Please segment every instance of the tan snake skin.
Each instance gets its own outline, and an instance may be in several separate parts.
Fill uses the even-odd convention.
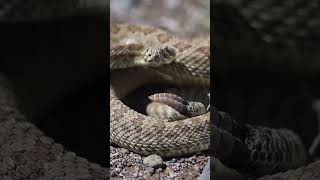
[[[215,110],[211,109],[213,123],[210,124],[210,113],[194,117],[176,121],[154,118],[141,114],[124,104],[121,99],[133,90],[147,83],[163,83],[181,86],[209,87],[210,61],[209,40],[192,40],[188,41],[176,39],[165,32],[148,26],[120,24],[112,25],[111,34],[110,67],[111,71],[110,94],[110,142],[143,155],[157,154],[163,157],[171,157],[192,154],[199,151],[208,150],[211,142],[213,155],[232,167],[256,174],[265,174],[297,167],[305,163],[305,151],[300,139],[294,132],[283,129],[275,129],[245,125],[241,125],[222,116],[217,117]],[[289,150],[284,152],[283,148]]]
[[[196,152],[209,149],[210,130],[209,129],[210,113],[195,117],[173,122],[169,122],[166,120],[152,118],[137,112],[125,105],[120,99],[133,89],[143,84],[151,82],[163,82],[176,84],[180,86],[184,86],[200,85],[204,87],[209,87],[210,62],[209,41],[209,37],[205,40],[186,41],[177,39],[165,32],[161,30],[147,26],[123,24],[111,25],[112,28],[110,32],[111,42],[111,47],[119,47],[111,50],[110,66],[111,72],[110,99],[110,138],[111,142],[135,152],[145,155],[157,154],[163,157],[170,157],[195,153]],[[148,67],[147,72],[144,67],[130,68],[123,70],[115,68],[116,64],[123,61],[121,53],[127,54],[131,58],[139,56],[140,52],[151,46],[154,47],[167,46],[175,49],[175,59],[168,65],[165,64],[160,67]],[[132,41],[135,45],[125,51],[120,49],[122,41]]]

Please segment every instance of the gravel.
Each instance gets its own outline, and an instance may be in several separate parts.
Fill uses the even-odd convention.
[[[126,149],[112,146],[110,146],[110,160],[111,170],[110,168],[111,179],[117,179],[121,178],[126,179],[174,179],[195,179],[200,176],[204,167],[209,160],[209,156],[203,155],[196,155],[184,157],[168,159],[164,159],[161,163],[162,158],[156,155],[152,155],[148,157],[144,157],[138,154],[131,152]],[[159,161],[155,167],[151,165],[145,164],[146,158],[148,162],[151,158]],[[150,163],[153,164],[151,159]]]

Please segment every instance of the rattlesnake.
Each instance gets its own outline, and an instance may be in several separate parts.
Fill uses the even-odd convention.
[[[178,39],[161,30],[148,26],[128,24],[113,24],[110,31],[111,41],[111,53],[110,64],[111,74],[110,97],[110,138],[111,142],[143,155],[157,154],[164,157],[169,157],[185,155],[209,149],[210,143],[212,143],[211,149],[215,156],[219,157],[232,166],[259,174],[268,173],[300,166],[305,163],[305,151],[300,139],[292,132],[288,130],[277,130],[247,125],[240,125],[220,115],[215,117],[218,112],[213,110],[211,125],[209,120],[210,113],[173,122],[166,120],[148,117],[133,110],[123,103],[120,99],[130,91],[145,83],[154,82],[163,82],[182,85],[209,86],[209,61],[210,57],[208,41],[186,41]],[[155,60],[151,60],[146,54],[149,48],[159,49],[168,48],[171,53],[164,51],[165,55],[164,63],[158,58],[163,55],[154,53]],[[243,156],[242,162],[236,162],[239,156]],[[169,54],[175,56],[173,61]],[[282,152],[284,148],[289,152]],[[171,48],[176,49],[174,54]],[[212,133],[210,141],[210,130]],[[133,76],[138,78],[133,80]]]
[[[130,91],[143,83],[165,80],[169,82],[173,82],[177,80],[169,76],[161,76],[163,79],[155,73],[152,74],[150,70],[131,68],[129,73],[139,72],[130,76],[137,76],[137,80],[127,79],[131,74],[122,75],[113,75],[119,72],[112,72],[111,76],[110,97],[110,138],[112,142],[144,155],[155,153],[164,157],[169,157],[193,153],[200,150],[205,150],[209,148],[209,138],[210,132],[209,127],[210,113],[204,115],[176,122],[168,122],[151,118],[138,113],[131,109],[121,102],[120,98]],[[180,82],[186,81],[191,85],[196,83],[205,87],[209,87],[209,74],[210,68],[209,55],[209,39],[200,43],[191,45],[188,41],[184,41],[174,38],[167,33],[161,30],[147,26],[141,26],[126,24],[113,24],[110,32],[111,42],[111,47],[120,41],[126,38],[134,38],[145,42],[136,46],[136,50],[132,46],[126,51],[124,51],[126,56],[134,57],[136,51],[143,51],[146,45],[150,46],[156,43],[166,46],[174,47],[176,50],[176,58],[174,62],[175,65],[169,64],[162,67],[149,67],[162,70],[156,72],[164,73],[169,72],[176,72],[180,75]],[[110,68],[113,69],[113,66],[119,61],[117,53],[121,53],[117,47],[111,50],[111,59]],[[200,73],[192,74],[194,68],[197,68],[201,71]],[[122,81],[118,80],[118,76],[125,78]],[[137,84],[128,84],[128,82]],[[119,60],[123,63],[123,59]],[[142,73],[149,73],[146,75]]]
[[[12,69],[3,69],[7,66],[1,66],[1,70],[0,77],[0,179],[97,179],[101,180],[106,179],[109,173],[108,169],[97,163],[91,162],[84,158],[67,149],[42,132],[37,126],[33,124],[33,119],[28,119],[20,110],[13,89],[4,74],[9,71],[13,73],[16,77],[20,75],[16,73],[17,68],[22,67],[24,61],[11,54],[13,52],[20,52],[22,44],[31,44],[35,51],[30,54],[40,55],[40,51],[48,53],[46,43],[52,43],[49,38],[45,41],[36,41],[45,36],[34,33],[34,39],[17,37],[11,40],[19,28],[20,32],[24,32],[23,37],[31,34],[27,32],[30,24],[34,25],[49,24],[59,21],[59,16],[63,22],[67,16],[75,16],[82,15],[100,18],[106,14],[106,5],[108,1],[100,1],[101,5],[95,4],[97,1],[60,0],[48,1],[26,0],[28,1],[18,0],[12,1],[0,0],[0,18],[1,30],[1,35],[3,52],[1,56],[1,64],[7,64],[6,58],[10,57],[12,61],[20,64]],[[37,57],[27,53],[22,56],[29,64],[34,62],[30,57]],[[10,27],[14,24],[12,34],[7,34],[6,27]],[[57,55],[58,53],[41,57],[43,63],[44,58]],[[29,71],[33,71],[36,66],[30,68],[23,67]],[[68,38],[58,42],[61,43],[68,41]],[[26,80],[26,85],[33,85]],[[42,42],[45,44],[36,44],[36,42]],[[87,23],[82,27],[88,27]],[[13,77],[7,74],[9,79]],[[52,28],[53,31],[59,28]],[[40,30],[49,30],[44,28]],[[33,49],[24,47],[24,49]]]
[[[212,19],[216,28],[214,33],[215,45],[217,48],[216,55],[221,61],[217,62],[217,68],[220,68],[222,73],[231,73],[236,74],[239,72],[246,75],[266,75],[272,79],[278,79],[282,77],[289,77],[294,80],[297,77],[318,77],[319,41],[319,1],[287,0],[288,1],[265,0],[257,0],[253,1],[247,0],[242,0],[238,1],[232,0],[223,1],[219,0],[213,3],[214,15]],[[300,180],[319,179],[320,160],[298,169],[263,177],[262,179],[298,179]],[[301,134],[310,129],[301,128]],[[298,121],[307,122],[303,118]]]

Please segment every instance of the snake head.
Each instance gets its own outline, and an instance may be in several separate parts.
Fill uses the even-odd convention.
[[[154,48],[148,48],[144,51],[142,52],[144,63],[145,63],[151,66],[158,66],[171,63],[174,59],[176,55],[175,49],[168,46],[162,46],[164,47]]]

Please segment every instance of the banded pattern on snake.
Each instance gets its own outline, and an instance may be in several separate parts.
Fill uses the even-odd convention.
[[[134,43],[134,45],[129,45],[123,54],[123,58],[119,58],[120,51],[113,52],[116,48],[111,49],[110,67],[112,71],[117,69],[116,63],[124,63],[134,57],[138,56],[145,51],[145,47],[164,47],[175,48],[175,57],[170,64],[166,64],[161,67],[137,68],[133,68],[129,69],[129,74],[112,76],[114,72],[111,73],[110,100],[110,113],[111,121],[110,126],[111,142],[139,153],[146,155],[155,153],[164,157],[175,156],[193,153],[200,150],[205,150],[209,148],[209,113],[196,117],[175,122],[168,122],[151,118],[136,112],[122,103],[120,99],[131,90],[147,82],[164,81],[174,83],[178,78],[189,83],[185,85],[199,84],[208,87],[209,83],[210,62],[209,61],[209,41],[191,45],[188,41],[184,41],[174,38],[166,32],[147,26],[142,26],[122,24],[120,25],[113,25],[110,33],[111,41],[111,47],[116,46],[118,42],[126,38],[134,42],[143,41],[143,44]],[[139,76],[144,78],[134,80],[126,78],[132,76]],[[177,72],[178,77],[171,76],[168,72]],[[123,82],[119,83],[118,76],[124,76]],[[157,63],[155,66],[160,66],[157,57],[155,59]],[[201,72],[196,74],[194,70]],[[117,52],[117,56],[113,56]]]
[[[45,68],[45,58],[57,55],[55,50],[47,51],[49,47],[55,47],[46,44],[51,44],[53,37],[40,40],[44,35],[59,29],[56,25],[64,21],[71,23],[63,28],[64,33],[76,26],[67,17],[76,17],[79,15],[85,15],[84,18],[90,16],[90,20],[100,19],[106,15],[107,1],[101,1],[100,5],[93,3],[98,1],[76,0],[57,0],[49,1],[27,0],[0,0],[1,48],[2,46],[0,81],[0,179],[99,179],[103,180],[108,176],[109,170],[101,164],[94,163],[65,147],[50,137],[34,124],[34,119],[27,117],[21,110],[20,102],[16,98],[17,81],[11,81],[13,76],[19,76],[24,75],[17,70],[22,66],[26,71],[25,72],[29,74],[38,67]],[[35,77],[31,75],[27,77],[23,76],[23,84],[28,87],[37,84],[37,80],[33,79]],[[42,66],[33,66],[38,56]],[[49,28],[41,28],[42,25],[52,27],[52,31],[46,32]],[[5,66],[9,62],[13,64],[12,69],[5,69],[12,66]],[[63,43],[69,40],[69,37],[58,42]],[[85,24],[81,27],[92,27],[91,25]],[[33,102],[35,106],[43,104]],[[16,56],[11,53],[20,54],[22,56]],[[28,33],[32,25],[32,33]],[[47,77],[46,75],[39,73],[40,76]],[[89,31],[82,31],[83,35]],[[75,49],[70,48],[70,53]]]
[[[151,118],[135,111],[122,102],[121,98],[133,89],[146,83],[155,82],[176,84],[180,86],[209,86],[210,59],[209,46],[208,42],[202,44],[177,39],[162,31],[149,26],[126,24],[113,24],[111,31],[111,56],[110,60],[111,78],[110,92],[111,142],[143,155],[157,154],[164,157],[169,157],[185,155],[209,149],[209,144],[213,142],[213,154],[223,160],[229,165],[239,168],[248,165],[248,170],[261,174],[297,167],[305,163],[306,156],[303,145],[299,137],[289,130],[279,130],[238,124],[234,121],[229,121],[221,116],[214,116],[218,113],[213,111],[213,125],[209,123],[210,113],[173,122],[167,120]],[[145,56],[145,52],[151,52],[147,48],[161,49],[161,47],[170,49],[170,54],[174,57],[165,56],[164,62],[161,62],[161,54],[156,49],[153,57]],[[236,162],[240,155],[244,158],[242,162]],[[288,152],[282,152],[283,148],[287,148]],[[134,76],[142,78],[133,80]],[[223,128],[225,124],[229,128]],[[210,140],[210,130],[212,135]]]

